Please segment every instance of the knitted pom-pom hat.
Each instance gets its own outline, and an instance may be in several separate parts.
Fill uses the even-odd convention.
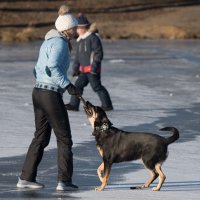
[[[68,6],[64,5],[61,5],[58,11],[58,15],[62,15],[69,14],[70,10]]]
[[[78,21],[77,21],[76,17],[75,17],[71,14],[69,14],[69,8],[65,6],[61,6],[58,12],[59,15],[55,22],[55,26],[58,31],[60,32],[71,29],[72,28],[77,26],[78,25]]]

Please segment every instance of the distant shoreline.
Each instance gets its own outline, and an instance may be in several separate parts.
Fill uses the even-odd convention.
[[[85,0],[78,3],[75,1],[68,1],[72,12],[76,15],[79,11],[84,12],[91,22],[96,22],[100,35],[102,39],[109,39],[113,40],[118,39],[200,39],[200,19],[199,15],[200,11],[200,1],[192,1],[180,0],[172,1],[168,0],[158,1],[152,0],[149,4],[145,1],[131,0],[124,1],[116,0],[107,0],[107,4],[103,5],[102,3],[90,0]],[[0,41],[13,42],[25,42],[43,39],[46,32],[52,28],[54,28],[54,22],[57,17],[57,9],[64,1],[39,1],[41,0],[31,1],[7,1],[0,2]]]

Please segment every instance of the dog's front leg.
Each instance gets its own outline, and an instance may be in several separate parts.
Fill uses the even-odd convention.
[[[99,167],[98,166],[97,173],[99,178],[101,182],[103,182],[102,173],[102,172],[104,169],[104,163],[103,161]]]
[[[106,187],[110,173],[111,169],[111,165],[105,162],[104,163],[104,175],[102,179],[102,185],[98,187],[95,188],[96,191],[100,191],[104,190],[105,186]]]

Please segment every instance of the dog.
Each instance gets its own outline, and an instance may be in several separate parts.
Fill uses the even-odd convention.
[[[98,167],[97,172],[99,178],[101,182],[101,186],[94,188],[98,191],[102,191],[106,187],[111,169],[112,164],[121,162],[141,159],[143,161],[144,165],[150,172],[150,179],[146,181],[143,185],[136,187],[131,187],[131,189],[141,189],[149,187],[152,182],[157,178],[159,179],[157,186],[152,189],[154,191],[159,191],[161,188],[166,178],[166,177],[161,168],[162,163],[166,160],[168,153],[167,149],[169,144],[173,143],[175,141],[179,138],[179,132],[176,128],[172,127],[166,127],[159,130],[164,131],[169,131],[173,132],[173,135],[167,138],[160,136],[156,134],[141,132],[127,132],[114,127],[108,118],[104,110],[100,107],[92,105],[89,101],[84,102],[84,109],[88,119],[93,129],[92,135],[95,136],[96,142],[96,146],[103,160],[102,164]]]

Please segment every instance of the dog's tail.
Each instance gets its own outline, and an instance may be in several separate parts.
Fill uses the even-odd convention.
[[[168,145],[172,143],[178,139],[179,137],[179,131],[174,127],[165,127],[159,130],[162,131],[169,131],[173,132],[173,135],[171,137],[165,138],[166,140],[166,142]]]

